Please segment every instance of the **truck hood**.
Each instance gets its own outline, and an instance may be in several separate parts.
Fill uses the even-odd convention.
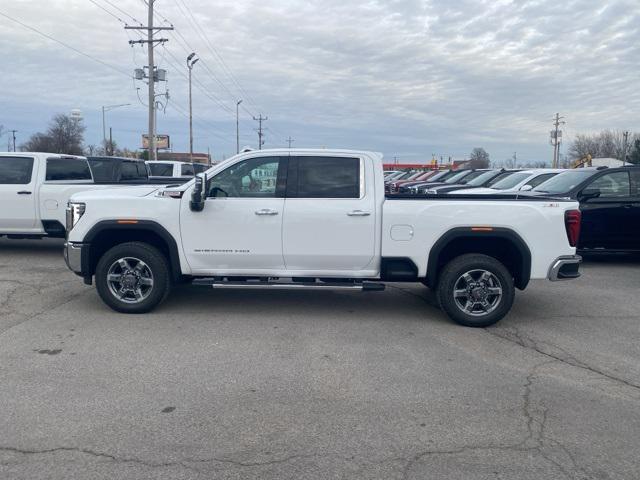
[[[109,188],[82,192],[72,195],[70,200],[82,202],[88,200],[121,197],[138,198],[148,196],[163,187],[160,186],[126,186]]]

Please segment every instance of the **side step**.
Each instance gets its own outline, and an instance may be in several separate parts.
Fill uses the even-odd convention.
[[[381,291],[385,290],[385,284],[376,282],[366,281],[355,281],[351,282],[347,281],[304,281],[271,279],[260,279],[234,280],[232,276],[230,280],[218,277],[219,278],[196,278],[191,283],[196,286],[203,286],[215,288],[237,289],[241,288],[258,289],[306,289],[329,290],[349,290],[372,291]]]

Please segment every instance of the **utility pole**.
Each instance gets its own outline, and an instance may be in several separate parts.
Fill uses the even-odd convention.
[[[17,130],[9,130],[11,131],[8,131],[12,133],[12,137],[13,151],[14,153],[16,150],[16,136]]]
[[[292,144],[295,140],[290,137],[292,136],[289,136],[287,140],[288,144],[288,148],[291,149],[291,146]]]
[[[114,154],[113,144],[112,131],[112,127],[109,127],[109,146],[107,155],[109,156],[113,156]]]
[[[149,111],[148,118],[148,136],[149,156],[150,160],[157,160],[155,108],[155,82],[159,80],[155,70],[154,57],[154,53],[155,43],[163,43],[169,40],[164,38],[154,39],[154,31],[167,30],[173,30],[173,27],[160,26],[154,27],[153,22],[153,14],[154,0],[148,0],[148,25],[136,27],[130,26],[125,26],[124,29],[143,30],[147,30],[147,40],[130,40],[129,43],[134,44],[138,43],[142,44],[146,43],[148,48],[148,98]]]
[[[550,133],[551,138],[550,142],[554,149],[552,168],[558,168],[559,156],[559,152],[562,134],[562,131],[558,129],[560,125],[564,125],[566,122],[562,121],[563,117],[557,112],[554,119],[554,129]]]
[[[514,168],[517,168],[517,152],[514,152],[513,156],[514,164]]]
[[[103,140],[103,145],[105,150],[105,154],[108,155],[107,150],[106,126],[105,119],[105,112],[107,112],[116,108],[132,105],[128,103],[126,104],[120,104],[114,105],[102,106],[102,118]]]
[[[622,156],[623,166],[626,165],[627,152],[627,148],[629,135],[630,131],[625,131],[623,134],[623,154]]]
[[[198,62],[199,58],[192,59],[196,55],[193,51],[187,58],[186,62],[187,62],[189,85],[188,93],[189,99],[189,130],[190,162],[193,163],[193,126],[192,117],[193,119],[192,110],[192,70],[194,65]]]
[[[264,135],[262,126],[262,122],[268,120],[268,117],[262,117],[261,113],[258,118],[254,117],[253,118],[254,120],[259,122],[258,136],[259,142],[259,150],[263,149],[262,148],[262,145],[265,143],[263,139]]]
[[[244,101],[241,99],[237,101],[236,106],[236,138],[237,152],[235,153],[239,154],[240,145],[239,136],[239,108],[240,104]]]

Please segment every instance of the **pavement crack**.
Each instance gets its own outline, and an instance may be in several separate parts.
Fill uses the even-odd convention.
[[[506,330],[498,327],[490,327],[484,329],[487,334],[508,341],[524,348],[529,349],[554,360],[568,365],[588,371],[629,387],[640,390],[640,385],[628,380],[621,378],[580,361],[568,354],[563,356],[556,354],[545,349],[539,344],[547,342],[535,342],[534,340],[523,335],[515,328],[511,331]],[[554,349],[562,352],[564,350],[554,345]]]

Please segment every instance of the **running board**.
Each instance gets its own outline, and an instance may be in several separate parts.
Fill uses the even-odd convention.
[[[323,282],[301,281],[281,281],[253,280],[245,281],[223,280],[208,278],[196,278],[191,283],[196,286],[203,286],[215,288],[238,289],[244,288],[253,289],[305,289],[328,290],[349,290],[372,291],[381,291],[385,290],[385,285],[381,283],[367,281],[359,282]]]

